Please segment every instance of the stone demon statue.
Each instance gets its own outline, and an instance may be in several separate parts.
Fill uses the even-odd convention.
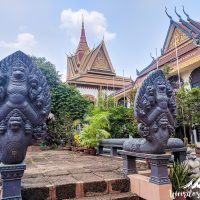
[[[45,123],[44,123],[50,111],[50,92],[45,78],[41,72],[32,62],[30,58],[21,51],[17,51],[17,52],[7,57],[0,62],[0,161],[4,164],[17,164],[21,163],[24,159],[26,154],[27,148],[32,142],[32,138],[36,138],[40,136],[44,132],[46,127]]]
[[[175,97],[171,86],[165,77],[162,71],[158,69],[149,74],[142,83],[136,94],[134,109],[135,111],[135,115],[139,122],[138,127],[138,132],[142,138],[131,138],[125,142],[124,141],[123,149],[127,151],[131,151],[143,153],[147,153],[158,154],[163,153],[167,146],[172,147],[182,147],[183,145],[182,141],[176,138],[168,140],[170,136],[174,131],[174,127],[176,114],[176,110]]]

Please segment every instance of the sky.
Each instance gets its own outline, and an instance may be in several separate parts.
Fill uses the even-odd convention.
[[[104,37],[105,43],[115,71],[119,75],[131,76],[133,80],[136,78],[136,68],[140,71],[148,65],[152,60],[150,53],[156,58],[156,48],[158,57],[165,39],[170,22],[165,13],[165,6],[167,7],[168,13],[172,16],[174,20],[178,21],[178,18],[174,12],[175,5],[178,12],[183,18],[186,18],[182,11],[183,4],[185,9],[192,19],[200,21],[200,0],[118,0],[26,0],[0,0],[0,60],[14,52],[20,50],[27,54],[39,57],[44,57],[55,65],[57,70],[62,74],[62,80],[66,81],[66,68],[67,56],[74,53],[78,44],[81,28],[81,23],[82,13],[84,16],[86,36],[90,48],[96,47]]]

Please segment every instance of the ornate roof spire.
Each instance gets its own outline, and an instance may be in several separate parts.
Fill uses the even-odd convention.
[[[175,12],[178,17],[179,17],[179,21],[183,21],[182,20],[181,16],[177,13],[176,6],[175,7]]]
[[[185,12],[184,5],[183,8],[182,7],[184,14],[186,15],[188,22],[190,19],[189,15]]]
[[[195,32],[196,31],[192,31],[194,32],[198,34],[199,34],[200,30],[200,24],[192,19],[193,18],[190,18],[188,14],[185,12],[184,7],[183,5],[183,11],[186,16],[187,16],[187,20],[194,26],[199,30]]]
[[[89,51],[89,49],[86,38],[85,33],[84,21],[84,17],[82,13],[82,23],[81,34],[79,44],[76,51],[77,59],[79,63],[82,59],[85,53]]]
[[[136,69],[136,74],[138,77],[140,73],[138,69]]]
[[[82,13],[82,26],[81,33],[80,42],[86,42],[85,30],[84,25],[84,17]]]
[[[150,53],[150,58],[151,56],[152,60],[156,60],[155,59],[152,55],[152,53]]]
[[[190,34],[189,32],[190,38],[192,36],[192,32],[196,33],[196,34],[200,32],[192,26],[191,25],[191,24],[182,19],[180,15],[177,13],[176,8],[175,6],[175,12],[178,17],[179,17],[179,21],[190,30]],[[187,20],[188,20],[191,22],[191,19],[188,19],[189,16],[188,14],[187,16]]]
[[[170,21],[173,21],[172,17],[168,14],[166,5],[165,7],[165,12],[168,17],[169,17]]]

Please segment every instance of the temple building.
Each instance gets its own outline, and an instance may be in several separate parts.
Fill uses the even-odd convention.
[[[184,83],[189,83],[188,87],[192,88],[193,87],[200,87],[200,23],[194,20],[187,14],[183,7],[183,12],[186,16],[187,20],[185,20],[174,10],[179,19],[179,21],[175,21],[166,11],[167,16],[169,17],[170,23],[161,53],[161,56],[156,59],[153,59],[151,63],[146,67],[140,71],[136,70],[137,72],[137,77],[132,87],[131,85],[127,86],[124,90],[117,91],[113,94],[116,99],[120,99],[125,96],[127,99],[130,98],[130,92],[133,88],[137,88],[145,77],[152,71],[158,68],[165,69],[163,68],[168,68],[169,74],[169,80],[175,89],[179,87],[179,83],[183,84]]]
[[[105,93],[108,95],[131,84],[132,80],[128,78],[116,75],[115,71],[108,53],[106,48],[104,40],[101,41],[99,45],[95,48],[91,49],[88,46],[86,38],[84,25],[84,21],[82,19],[82,26],[80,40],[77,48],[75,54],[67,57],[67,83],[75,86],[79,90],[81,94],[95,103],[98,97],[99,92]]]
[[[168,79],[172,85],[175,90],[179,88],[183,83],[189,83],[185,86],[191,88],[196,87],[200,87],[200,23],[194,20],[187,14],[183,7],[183,12],[188,20],[184,20],[175,10],[175,12],[179,19],[179,21],[175,21],[166,11],[167,16],[169,17],[170,23],[167,33],[160,56],[156,59],[153,59],[149,65],[143,69],[139,71],[137,69],[137,77],[133,85],[129,85],[122,90],[116,91],[113,95],[117,101],[123,98],[129,99],[131,96],[131,92],[133,89],[137,89],[143,80],[149,73],[158,68],[168,71]],[[188,135],[188,138],[193,142],[200,148],[200,125],[196,124],[193,129],[193,135]]]

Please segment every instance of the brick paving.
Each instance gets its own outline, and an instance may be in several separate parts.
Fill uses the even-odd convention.
[[[129,191],[129,180],[122,175],[122,159],[120,158],[105,156],[92,156],[81,153],[69,151],[62,151],[51,150],[47,151],[33,152],[28,152],[26,159],[27,168],[24,175],[22,180],[22,184],[23,190],[22,189],[23,200],[42,200],[49,199],[47,200],[62,199],[69,199],[100,195],[105,195],[107,194],[127,192]],[[139,164],[141,169],[145,169],[146,166],[145,163],[140,162]]]

